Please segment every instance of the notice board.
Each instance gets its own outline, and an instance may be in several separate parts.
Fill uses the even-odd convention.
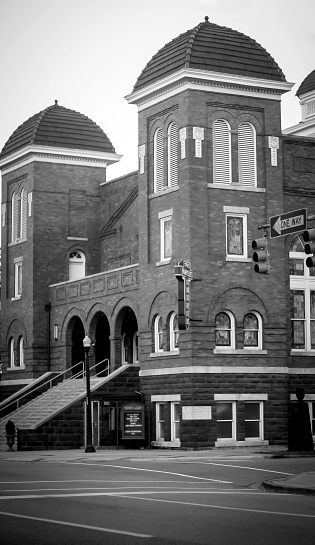
[[[145,439],[145,426],[144,409],[126,408],[122,408],[121,413],[121,421],[122,435],[122,439]]]

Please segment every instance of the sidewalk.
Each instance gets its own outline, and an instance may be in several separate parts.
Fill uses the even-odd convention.
[[[82,462],[111,462],[114,460],[137,460],[166,461],[171,458],[190,458],[195,459],[202,458],[226,460],[236,459],[243,460],[254,458],[266,458],[309,457],[315,457],[315,452],[290,452],[282,447],[251,448],[224,448],[204,450],[154,449],[142,449],[138,450],[134,449],[99,449],[92,453],[85,453],[85,449],[65,450],[14,451],[0,450],[0,461],[21,462]],[[272,490],[277,492],[315,495],[315,470],[314,472],[302,473],[297,475],[263,482],[262,487],[266,490]]]

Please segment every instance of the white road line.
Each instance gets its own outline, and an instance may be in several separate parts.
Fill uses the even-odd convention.
[[[57,494],[28,494],[10,495],[0,496],[0,500],[19,500],[24,499],[61,498],[82,497],[86,498],[91,497],[103,496],[114,497],[128,497],[144,495],[171,494],[179,495],[180,494],[220,494],[222,495],[227,494],[232,495],[237,493],[244,495],[249,493],[251,495],[262,495],[264,496],[269,495],[273,496],[273,493],[260,492],[255,490],[233,489],[218,490],[218,489],[199,490],[199,489],[194,490],[188,489],[175,489],[173,490],[153,490],[147,491],[145,490],[139,491],[97,492],[77,492]]]
[[[99,531],[109,533],[119,534],[136,537],[143,538],[150,538],[155,537],[147,534],[143,534],[125,531],[106,528],[98,527],[67,522],[36,517],[16,514],[4,512],[0,512],[0,515],[5,516],[20,518],[37,521],[39,522],[43,522],[73,527]]]
[[[193,479],[204,481],[215,482],[225,484],[234,484],[230,481],[225,481],[201,477],[172,472],[166,471],[149,469],[139,468],[124,466],[117,465],[96,463],[76,462],[70,462],[66,461],[64,462],[56,462],[60,464],[63,463],[75,465],[93,466],[108,467],[138,471],[148,472],[159,473],[177,476]]]
[[[132,496],[126,495],[126,499],[137,499],[145,501],[159,502],[166,503],[170,503],[188,506],[204,507],[214,509],[218,509],[235,511],[248,512],[252,513],[272,515],[287,516],[307,518],[315,519],[315,515],[291,513],[264,510],[246,509],[248,508],[231,507],[215,505],[204,504],[187,502],[183,502],[172,500],[165,500],[153,498],[144,498],[136,496]],[[122,494],[120,497],[124,497]],[[285,495],[290,495],[289,493]]]
[[[197,461],[195,462],[185,461],[181,461],[177,463],[186,464],[197,464],[210,465],[228,467],[242,469],[247,469],[257,471],[287,475],[295,475],[291,473],[289,473],[283,472],[265,469],[256,468],[244,466],[232,465],[220,463],[208,462],[201,462]]]
[[[60,491],[58,492],[67,491],[77,491],[94,490],[101,491],[110,490],[143,489],[161,489],[161,486],[151,486],[140,485],[136,486],[124,486],[118,487],[114,486],[108,487],[84,487],[62,488],[32,488],[30,487],[22,489],[0,489],[0,493],[6,493],[29,492],[45,492]],[[190,484],[195,485],[195,481],[190,483],[185,483],[186,486]],[[197,484],[201,484],[208,485],[210,482],[206,482]],[[162,482],[163,486],[163,490],[165,490],[165,482]],[[178,481],[177,480],[178,485],[185,484]],[[180,488],[176,488],[176,490],[180,490]],[[155,481],[156,484],[160,484],[158,483]]]

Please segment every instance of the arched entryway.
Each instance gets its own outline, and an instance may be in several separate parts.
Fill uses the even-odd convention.
[[[117,328],[119,327],[120,331],[119,332],[121,341],[120,342],[120,361],[122,365],[128,363],[130,364],[139,362],[138,349],[138,325],[136,317],[134,311],[129,307],[124,307],[120,312],[117,318]]]
[[[68,331],[70,335],[71,341],[71,361],[72,373],[73,375],[81,371],[83,371],[84,367],[85,354],[84,350],[83,341],[85,334],[83,323],[79,317],[73,317],[70,322],[68,326]]]
[[[108,320],[104,313],[98,311],[92,319],[90,328],[91,330],[91,335],[95,337],[94,352],[94,360],[95,364],[100,363],[96,367],[96,374],[99,376],[107,376],[110,362],[110,328]],[[93,328],[94,330],[94,335],[93,334]]]

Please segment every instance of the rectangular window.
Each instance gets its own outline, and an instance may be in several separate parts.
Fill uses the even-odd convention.
[[[172,256],[172,210],[169,210],[159,213],[160,229],[160,262],[169,262]]]
[[[310,419],[311,425],[312,435],[315,436],[315,402],[309,402],[308,405],[309,405]]]
[[[180,407],[179,403],[173,402],[171,404],[171,441],[179,440],[180,438],[180,415],[179,417],[180,411]]]
[[[164,441],[164,403],[156,403],[156,440],[159,441]]]
[[[292,343],[292,348],[305,348],[305,295],[303,290],[291,290],[291,321]]]
[[[263,432],[262,409],[262,402],[245,402],[245,439],[263,439]]]
[[[236,438],[236,402],[217,402],[217,436],[218,440],[228,439],[235,440]]]
[[[226,220],[226,256],[229,261],[247,259],[248,255],[247,248],[247,215],[249,211],[247,208],[233,207],[228,207],[226,206],[222,209],[227,212],[225,216]],[[245,209],[247,213],[244,213]]]
[[[17,298],[21,296],[22,292],[22,261],[18,261],[14,263],[14,297]]]

